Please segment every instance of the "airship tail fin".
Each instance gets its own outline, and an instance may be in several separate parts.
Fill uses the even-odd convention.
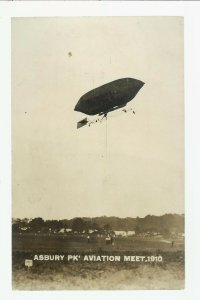
[[[78,129],[88,124],[88,122],[89,122],[87,118],[82,119],[81,121],[77,122],[77,129]]]

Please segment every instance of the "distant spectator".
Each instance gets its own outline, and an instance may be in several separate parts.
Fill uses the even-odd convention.
[[[88,234],[87,238],[87,242],[90,243],[90,236]]]
[[[105,238],[106,244],[111,244],[111,239],[109,235]]]

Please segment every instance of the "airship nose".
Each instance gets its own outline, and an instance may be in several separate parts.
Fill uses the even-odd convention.
[[[78,102],[75,107],[74,110],[75,111],[80,111],[79,105],[80,106],[79,102]]]

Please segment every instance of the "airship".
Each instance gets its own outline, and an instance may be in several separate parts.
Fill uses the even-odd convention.
[[[118,109],[124,108],[127,104],[129,102],[135,97],[144,84],[144,82],[140,80],[131,78],[122,78],[111,82],[107,83],[88,92],[81,97],[75,106],[74,110],[85,114],[91,116],[97,115],[99,116],[103,116],[102,119],[96,119],[95,122],[100,121],[104,118],[107,118],[108,113]],[[89,125],[94,122],[89,121],[88,118],[85,118],[77,123],[77,128],[81,127],[88,124]],[[126,113],[126,108],[122,110]]]

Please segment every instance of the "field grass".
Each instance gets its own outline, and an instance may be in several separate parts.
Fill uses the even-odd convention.
[[[86,236],[60,235],[44,235],[24,234],[22,235],[13,235],[13,250],[31,250],[29,251],[36,250],[70,250],[74,251],[87,250],[96,250],[100,249],[105,250],[124,250],[122,251],[131,250],[151,250],[159,249],[165,251],[172,251],[183,250],[184,246],[183,242],[177,241],[175,242],[174,247],[171,246],[171,242],[167,240],[159,240],[151,238],[131,237],[117,237],[114,241],[114,245],[106,245],[105,238],[101,237],[92,237],[89,244],[87,240]]]
[[[170,241],[155,240],[153,239],[131,237],[127,238],[116,238],[113,245],[106,245],[104,238],[92,238],[90,244],[85,237],[77,236],[63,236],[31,235],[23,234],[25,235],[13,236],[13,289],[24,290],[104,290],[142,289],[180,289],[184,288],[184,244],[177,241],[172,248]],[[122,261],[118,262],[89,262],[81,260],[77,262],[69,261],[65,260],[61,261],[33,261],[33,266],[29,270],[24,266],[25,259],[33,259],[35,255],[40,254],[62,254],[66,256],[69,254],[79,254],[83,256],[86,254],[107,255],[143,255],[147,256],[156,255],[160,255],[164,258],[162,262],[126,262]]]

